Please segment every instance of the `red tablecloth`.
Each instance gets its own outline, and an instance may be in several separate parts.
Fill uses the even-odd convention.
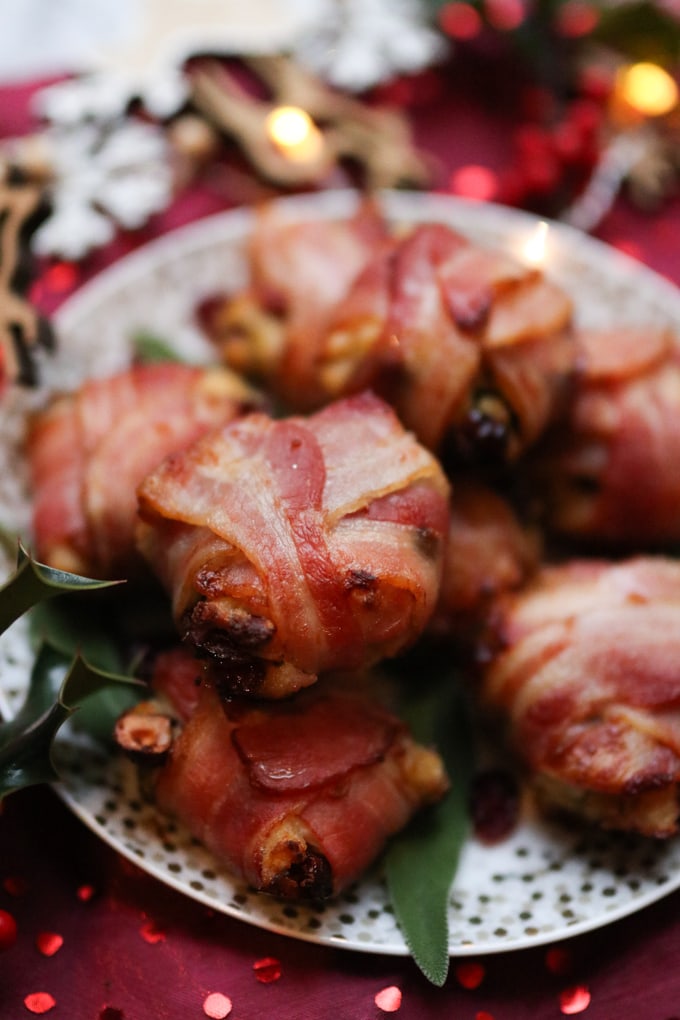
[[[0,812],[0,909],[11,912],[19,927],[15,943],[0,951],[0,1018],[17,1020],[49,1005],[49,1015],[66,1020],[188,1020],[205,1016],[204,1005],[210,993],[220,993],[231,1001],[233,1020],[331,1020],[373,1020],[384,1015],[374,1001],[381,989],[395,985],[403,993],[399,1016],[407,1020],[524,1020],[572,1015],[578,1010],[590,1020],[676,1020],[680,1012],[680,894],[673,895],[627,919],[563,943],[564,957],[544,947],[453,962],[445,988],[431,986],[410,959],[331,949],[271,934],[211,911],[163,886],[118,856],[71,815],[51,789],[37,788],[11,795]],[[476,101],[453,73],[446,93],[430,105],[421,107],[415,120],[418,140],[437,160],[438,186],[444,188],[453,171],[472,162],[498,168],[509,155],[509,130],[501,112]],[[645,216],[619,201],[598,232],[600,237],[628,251],[680,284],[680,265],[677,259],[680,203],[676,200],[655,216]],[[41,293],[46,310],[53,307],[77,285],[145,238],[224,207],[229,196],[197,187],[180,198],[141,235],[123,238],[71,274],[63,274]],[[30,126],[27,102],[32,89],[0,89],[0,136],[19,134]],[[279,965],[259,971],[257,964],[272,957]]]

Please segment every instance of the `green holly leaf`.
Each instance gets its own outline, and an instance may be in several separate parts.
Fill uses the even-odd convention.
[[[136,684],[135,679],[106,672],[95,667],[78,655],[67,668],[62,651],[44,643],[39,651],[32,670],[28,692],[22,707],[13,718],[0,724],[0,798],[27,786],[53,781],[59,778],[53,759],[54,738],[60,728],[90,696],[95,696],[113,684]]]
[[[61,654],[65,669],[78,655],[103,673],[118,676],[132,676],[129,663],[124,662],[116,629],[113,624],[108,601],[104,606],[99,599],[80,599],[77,612],[73,611],[73,597],[62,596],[39,604],[30,611],[30,622],[32,639],[37,648],[45,642]],[[114,724],[118,717],[140,699],[138,686],[114,683],[92,693],[80,708],[74,722],[75,728],[88,734],[100,743],[111,743]]]
[[[124,671],[113,636],[84,600],[77,614],[67,612],[64,600],[114,586],[120,582],[102,581],[55,569],[38,562],[19,544],[16,570],[0,589],[0,633],[31,609],[31,632],[37,652],[25,701],[14,717],[0,723],[0,797],[26,786],[58,779],[52,756],[54,739],[61,726],[78,711],[80,719],[96,737],[110,736],[113,722],[119,713],[133,701],[142,685]]]
[[[36,561],[20,543],[18,550],[17,569],[0,588],[0,633],[4,632],[11,624],[25,613],[33,606],[44,600],[66,592],[89,591],[112,586],[122,582],[96,580],[49,567]]]
[[[405,831],[392,841],[386,853],[386,873],[390,898],[407,947],[423,974],[435,985],[442,986],[448,974],[449,952],[448,904],[450,892],[461,852],[469,831],[469,790],[473,767],[471,728],[466,702],[453,676],[434,683],[430,691],[421,692],[404,711],[414,736],[422,743],[436,746],[442,755],[451,781],[451,789],[440,803],[420,814]]]

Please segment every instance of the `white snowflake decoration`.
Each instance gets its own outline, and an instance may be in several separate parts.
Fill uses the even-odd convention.
[[[282,52],[303,32],[318,22],[318,0],[250,0],[245,6],[241,0],[139,0],[133,5],[135,17],[130,19],[127,35],[107,41],[100,39],[93,50],[89,64],[77,78],[45,88],[36,96],[35,113],[55,123],[72,124],[86,117],[105,120],[124,114],[132,99],[138,99],[149,113],[164,120],[176,113],[188,98],[188,84],[181,70],[188,59],[203,52],[217,55],[262,54]]]
[[[128,229],[136,229],[142,226],[152,214],[166,208],[172,196],[173,180],[168,144],[162,131],[153,125],[130,119],[121,119],[106,125],[83,123],[69,127],[53,127],[47,130],[44,138],[51,163],[53,182],[50,189],[52,211],[33,237],[33,248],[37,253],[77,260],[93,249],[112,241],[118,226]]]
[[[443,36],[427,24],[420,0],[318,0],[316,25],[293,45],[292,54],[310,69],[337,87],[356,92],[362,91],[401,73],[414,73],[442,58],[446,52],[447,44]]]

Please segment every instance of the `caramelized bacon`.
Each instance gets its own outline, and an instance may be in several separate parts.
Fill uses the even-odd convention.
[[[640,557],[618,564],[581,560],[561,566],[544,567],[525,591],[498,600],[494,639],[500,648],[482,678],[482,702],[503,717],[513,746],[526,764],[543,802],[596,820],[605,827],[631,830],[661,838],[677,832],[680,809],[680,563],[665,558]]]
[[[318,408],[329,397],[320,387],[315,365],[318,344],[323,336],[329,312],[343,299],[352,282],[381,246],[386,236],[386,226],[373,202],[365,201],[354,216],[348,220],[291,222],[280,216],[275,208],[265,206],[258,213],[248,249],[251,280],[247,289],[237,294],[211,300],[201,315],[203,326],[216,344],[224,361],[236,370],[262,381],[292,408],[301,412]]]
[[[274,420],[263,414],[252,414],[199,440],[184,452],[167,459],[140,487],[140,548],[172,596],[174,615],[182,635],[205,652],[229,665],[234,689],[278,698],[313,682],[320,671],[361,667],[397,653],[417,638],[435,607],[448,522],[448,484],[436,460],[402,428],[392,411],[379,398],[365,394],[334,403],[312,417]]]
[[[553,416],[574,361],[571,327],[572,305],[564,292],[539,273],[500,251],[480,247],[444,224],[426,223],[392,236],[371,203],[347,221],[280,223],[272,211],[261,213],[250,246],[251,285],[228,301],[211,302],[203,323],[230,365],[265,380],[293,411],[306,411],[349,394],[372,388],[394,407],[403,423],[429,448],[440,453],[444,445],[466,460],[512,461],[539,436]]]
[[[667,329],[629,327],[621,329],[581,331],[578,335],[579,371],[575,381],[573,398],[565,420],[547,437],[538,454],[533,474],[536,488],[545,498],[547,527],[563,536],[624,549],[655,548],[680,539],[680,475],[674,466],[680,459],[680,343]]]
[[[439,635],[473,641],[478,629],[483,626],[494,599],[504,592],[520,588],[538,567],[541,553],[540,538],[536,530],[523,524],[508,501],[489,487],[474,479],[455,478],[453,485],[450,526],[438,603],[428,630]]]
[[[525,447],[534,442],[552,416],[564,382],[574,363],[570,332],[571,303],[561,290],[503,253],[475,246],[462,236],[441,224],[426,224],[395,240],[360,276],[336,310],[320,358],[320,375],[330,395],[371,386],[392,403],[404,423],[431,449],[440,450],[445,442],[478,459],[481,438],[496,426],[496,459],[514,459]]]
[[[167,454],[187,444],[211,426],[230,420],[254,402],[254,394],[226,370],[197,368],[175,363],[159,363],[133,367],[106,379],[90,380],[75,394],[60,397],[33,421],[28,446],[33,481],[35,550],[38,559],[55,567],[101,578],[125,577],[142,565],[135,550],[136,487],[148,471],[155,467]]]
[[[255,705],[220,697],[220,669],[191,660],[187,651],[179,648],[159,657],[153,686],[176,697],[187,681],[191,689],[178,695],[183,706],[194,705],[155,782],[155,797],[162,810],[180,819],[225,865],[255,888],[288,899],[319,899],[334,895],[351,883],[376,859],[389,837],[404,827],[418,809],[441,798],[448,784],[439,755],[414,743],[402,722],[373,695],[365,678],[359,687],[345,679],[328,677],[314,688],[282,702]],[[202,677],[200,687],[193,684],[192,675]]]

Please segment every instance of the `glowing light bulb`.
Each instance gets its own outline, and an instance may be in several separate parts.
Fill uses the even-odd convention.
[[[678,88],[671,75],[658,65],[648,62],[641,62],[622,69],[617,77],[616,89],[621,99],[637,112],[645,116],[655,117],[667,114],[678,104]]]
[[[548,234],[550,229],[548,222],[541,220],[537,224],[522,246],[521,254],[525,262],[533,266],[538,267],[542,265],[546,259]]]
[[[323,139],[321,133],[307,112],[296,106],[281,106],[273,109],[267,116],[265,125],[268,136],[281,153],[294,162],[311,162],[319,158],[323,149]]]

